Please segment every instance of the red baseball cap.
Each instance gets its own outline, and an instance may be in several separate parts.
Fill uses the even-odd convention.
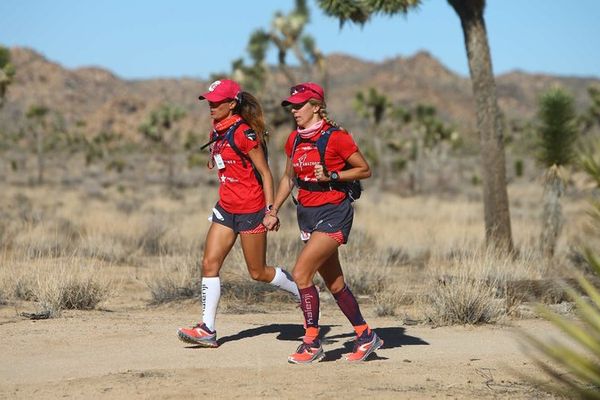
[[[210,102],[219,102],[228,99],[237,100],[241,89],[239,84],[232,80],[227,79],[223,79],[214,81],[209,87],[207,92],[199,96],[199,99],[202,100],[206,99]]]
[[[324,93],[323,88],[319,85],[313,82],[305,82],[292,87],[290,90],[290,96],[281,103],[282,106],[286,106],[292,104],[300,104],[305,102],[311,99],[316,99],[324,102]]]

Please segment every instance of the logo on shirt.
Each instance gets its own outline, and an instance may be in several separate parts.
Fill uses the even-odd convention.
[[[249,140],[256,141],[257,137],[256,132],[251,129],[248,129],[244,131],[245,136],[249,139]]]
[[[219,179],[222,184],[231,183],[235,183],[239,182],[239,180],[235,178],[230,177],[223,175],[221,175]]]
[[[307,162],[306,160],[308,154],[302,154],[304,155],[300,156],[294,164],[294,166],[300,168],[300,169],[304,169],[304,167],[313,167],[321,163],[317,161],[311,161]]]

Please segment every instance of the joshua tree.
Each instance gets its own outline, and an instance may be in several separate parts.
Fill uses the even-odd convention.
[[[286,15],[280,11],[275,12],[271,24],[271,28],[267,31],[261,28],[257,29],[251,34],[247,48],[250,57],[253,63],[251,66],[246,66],[241,58],[233,61],[233,77],[249,90],[254,90],[258,93],[264,90],[267,83],[267,67],[265,61],[266,54],[270,46],[274,44],[278,54],[278,68],[286,77],[290,86],[302,81],[309,80],[313,75],[313,69],[316,67],[320,75],[319,80],[322,85],[326,87],[326,72],[324,56],[317,47],[314,38],[302,32],[310,19],[309,11],[304,0],[296,0],[294,9]],[[287,62],[287,58],[290,51],[300,64],[299,70],[295,71],[290,68]]]
[[[107,170],[114,170],[118,172],[122,172],[126,165],[126,163],[123,158],[123,154],[130,144],[125,139],[122,135],[114,132],[107,131],[103,131],[90,138],[86,137],[81,137],[82,146],[85,156],[85,162],[88,166],[99,160],[103,160],[105,166]]]
[[[37,184],[44,184],[45,154],[44,137],[48,134],[49,124],[48,118],[50,111],[47,107],[40,105],[34,105],[29,108],[26,114],[27,119],[31,122],[30,127],[35,145],[37,162]]]
[[[303,32],[310,19],[309,11],[305,0],[296,0],[294,9],[286,15],[280,11],[275,12],[269,31],[259,28],[252,33],[249,39],[247,49],[252,65],[246,65],[242,57],[232,62],[232,78],[241,83],[246,90],[251,91],[260,98],[264,108],[269,128],[275,130],[291,122],[289,115],[280,105],[281,95],[273,80],[269,78],[268,68],[265,59],[270,46],[275,46],[278,54],[278,68],[285,76],[290,86],[302,81],[312,80],[314,69],[318,71],[320,84],[327,90],[327,76],[324,56],[317,47],[314,38]],[[300,64],[300,69],[291,69],[287,61],[290,52]],[[277,171],[280,151],[276,151],[271,159],[273,169]]]
[[[456,12],[461,20],[476,105],[477,123],[480,136],[483,177],[484,211],[486,243],[512,252],[513,247],[505,171],[505,159],[503,143],[503,128],[497,102],[496,90],[484,18],[485,0],[447,0]],[[404,14],[420,5],[421,0],[318,0],[319,6],[329,15],[339,18],[341,24],[349,21],[361,24],[365,24],[373,14],[381,13],[389,15]]]
[[[158,145],[160,153],[165,156],[168,170],[167,182],[170,189],[174,188],[175,162],[176,145],[181,145],[180,130],[175,124],[186,115],[185,111],[180,107],[167,104],[164,104],[152,112],[144,123],[140,125],[139,130],[147,140]]]
[[[424,180],[424,171],[427,165],[438,164],[442,164],[441,171],[447,167],[446,160],[448,146],[442,146],[443,143],[451,142],[455,145],[459,138],[458,134],[452,126],[448,126],[438,117],[436,108],[430,105],[422,104],[418,104],[415,108],[411,110],[411,115],[409,127],[412,132],[412,153],[411,158],[415,164],[411,185],[414,191],[418,192],[422,189],[422,185]],[[439,176],[439,180],[444,179]]]
[[[382,124],[387,113],[391,108],[391,104],[388,98],[373,88],[369,88],[367,92],[360,92],[355,95],[354,107],[358,114],[369,121],[370,131],[368,136],[372,138],[373,143],[374,157],[373,161],[377,172],[377,180],[378,194],[385,186],[387,176],[389,172],[389,168],[386,148],[384,145],[384,134]]]
[[[590,130],[595,127],[600,127],[600,86],[590,86],[588,89],[588,93],[590,98],[591,104],[586,112],[582,115],[581,119],[583,124],[583,130],[586,132]]]
[[[4,98],[6,94],[7,89],[12,80],[14,76],[15,72],[14,66],[10,62],[10,51],[6,48],[0,45],[0,108],[2,107]]]
[[[543,94],[540,100],[538,116],[540,123],[538,130],[541,149],[537,159],[547,168],[545,176],[543,210],[543,224],[541,238],[541,248],[544,255],[550,258],[554,255],[556,244],[562,225],[562,214],[560,202],[560,198],[564,192],[564,179],[562,169],[573,161],[575,156],[574,145],[578,132],[576,124],[576,116],[573,98],[563,90],[559,88],[553,88]]]

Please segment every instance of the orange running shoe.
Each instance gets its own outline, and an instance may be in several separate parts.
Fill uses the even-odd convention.
[[[179,339],[187,343],[197,344],[206,347],[211,347],[215,348],[219,346],[218,345],[216,331],[211,331],[203,322],[202,324],[198,324],[192,328],[179,328],[177,332]]]
[[[356,338],[353,351],[346,355],[345,359],[350,362],[358,362],[366,360],[368,356],[378,349],[384,344],[383,340],[378,337],[374,331],[370,330],[369,334],[366,329],[362,335]]]
[[[296,352],[288,357],[288,362],[295,364],[304,364],[315,363],[321,361],[325,356],[323,349],[319,340],[315,339],[312,343],[308,343],[304,342],[297,348]]]

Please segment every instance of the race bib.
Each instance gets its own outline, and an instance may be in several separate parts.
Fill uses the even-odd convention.
[[[225,164],[220,154],[215,154],[214,157],[215,164],[219,170],[223,169],[225,168]]]

